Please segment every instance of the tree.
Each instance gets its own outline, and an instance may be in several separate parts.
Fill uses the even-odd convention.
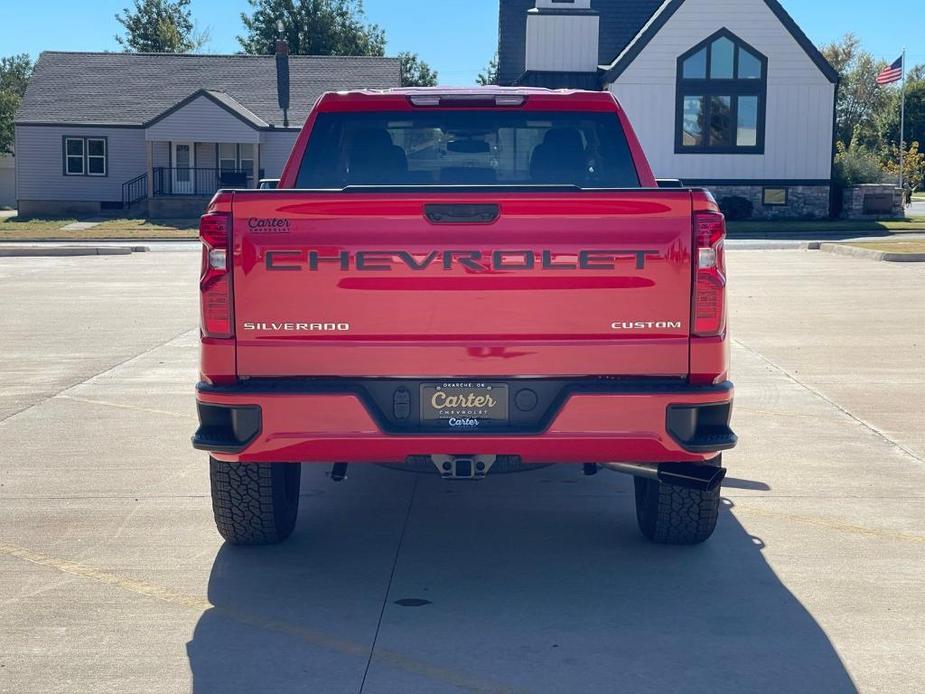
[[[383,56],[385,48],[385,34],[378,25],[367,23],[361,0],[248,0],[253,9],[251,14],[242,13],[241,18],[247,34],[237,38],[244,51],[251,54],[263,54],[272,53],[277,39],[282,38],[288,42],[291,53],[302,55],[324,55]]]
[[[438,82],[438,78],[437,73],[433,70],[414,53],[407,52],[403,52],[398,55],[401,62],[401,86],[406,87],[429,87],[436,86]]]
[[[906,197],[906,203],[911,202],[911,193],[920,190],[925,182],[925,153],[919,152],[919,144],[916,140],[910,144],[904,153],[903,162],[903,178]],[[886,173],[896,181],[899,176],[899,147],[892,146],[888,160],[884,166]]]
[[[116,14],[115,19],[125,28],[125,36],[115,36],[117,41],[127,52],[149,52],[184,53],[196,50],[209,41],[208,31],[196,32],[189,8],[190,0],[134,0],[134,9],[124,8],[121,14]]]
[[[14,141],[13,119],[24,95],[34,67],[31,59],[27,53],[0,58],[0,155],[12,152]]]
[[[860,41],[854,34],[848,33],[841,40],[822,47],[822,53],[839,74],[840,78],[836,108],[836,139],[846,145],[858,138],[862,145],[871,148],[881,147],[875,122],[877,115],[882,113],[891,92],[876,84],[876,77],[886,64],[862,49]]]
[[[914,82],[920,82],[925,81],[925,64],[918,64],[910,68],[907,74],[907,82],[911,83]]]
[[[911,81],[906,84],[905,115],[905,141],[907,145],[914,141],[925,143],[925,81]],[[898,145],[900,139],[899,135],[901,115],[901,93],[900,89],[894,89],[891,93],[883,111],[877,121],[878,128],[882,134],[885,143],[890,146]]]
[[[476,78],[476,82],[480,85],[485,86],[498,84],[499,56],[496,52],[486,67]]]

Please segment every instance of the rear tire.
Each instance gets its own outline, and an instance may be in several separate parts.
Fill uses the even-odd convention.
[[[693,545],[702,543],[711,537],[717,524],[721,491],[720,486],[709,493],[671,485],[654,480],[635,477],[636,514],[639,527],[643,535],[654,543],[672,545]],[[721,466],[721,456],[708,463],[715,466]]]
[[[283,541],[292,533],[298,513],[301,465],[294,463],[229,463],[218,461],[210,457],[210,469],[212,504],[217,529],[225,540],[234,545],[267,545]]]

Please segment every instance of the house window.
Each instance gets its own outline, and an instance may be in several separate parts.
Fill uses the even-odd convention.
[[[760,154],[764,149],[764,132],[767,83],[767,58],[727,30],[723,28],[678,58],[676,136],[675,153]]]
[[[222,171],[233,171],[237,170],[237,145],[234,143],[219,143],[219,169]]]
[[[64,174],[68,175],[107,176],[107,137],[64,137]]]
[[[239,170],[246,172],[249,174],[253,171],[254,163],[254,144],[239,144]]]
[[[765,206],[784,206],[788,205],[788,188],[764,188],[763,191],[762,204]]]
[[[107,159],[106,155],[107,141],[103,138],[87,138],[86,142],[87,158],[87,174],[91,176],[105,176],[107,172]]]
[[[254,145],[250,143],[244,143],[240,144],[232,143],[220,143],[218,149],[218,164],[220,171],[226,172],[241,171],[249,173],[252,171],[254,164]]]
[[[85,175],[84,159],[85,153],[85,140],[82,138],[65,138],[65,175]]]

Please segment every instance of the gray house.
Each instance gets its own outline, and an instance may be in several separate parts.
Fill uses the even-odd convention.
[[[283,43],[276,56],[42,52],[15,121],[16,198],[21,216],[95,213],[106,209],[127,208],[157,216],[198,215],[208,197],[221,187],[253,187],[260,178],[278,178],[299,131],[316,99],[326,91],[359,88],[388,88],[400,85],[400,62],[394,58],[288,56]]]
[[[657,176],[709,187],[719,197],[736,195],[751,199],[757,216],[823,216],[829,213],[837,74],[777,0],[500,0],[499,49],[499,80],[501,84],[606,90],[615,94],[629,116]]]

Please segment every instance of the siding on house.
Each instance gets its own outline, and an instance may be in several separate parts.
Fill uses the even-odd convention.
[[[16,161],[18,187],[17,196],[19,200],[57,200],[103,202],[122,202],[122,183],[145,172],[146,156],[144,130],[140,128],[118,128],[75,126],[30,126],[16,125],[15,132],[17,154]],[[65,136],[107,137],[107,176],[68,176],[64,175],[63,140]]]
[[[15,159],[12,155],[0,154],[0,207],[16,207],[15,176]]]
[[[595,15],[576,14],[572,15],[543,15],[534,13],[528,16],[526,30],[526,69],[532,71],[556,71],[560,72],[581,71],[596,71],[598,64],[598,51],[599,17]]]
[[[216,155],[216,144],[208,142],[197,142],[195,145],[195,168],[216,168],[217,164]]]
[[[263,134],[265,139],[260,149],[260,165],[264,172],[264,178],[279,178],[299,134],[298,131],[275,130],[277,131],[268,131]]]
[[[762,0],[686,0],[610,88],[626,111],[658,177],[698,180],[829,180],[831,173],[831,156],[835,86],[826,77]],[[722,26],[728,29],[768,57],[768,84],[764,154],[675,154],[677,58]]]
[[[145,139],[153,141],[168,140],[202,142],[208,141],[254,143],[260,142],[261,133],[205,96],[201,96],[149,126],[145,132]]]
[[[153,167],[171,167],[171,146],[170,142],[165,141],[161,142],[153,142]]]

